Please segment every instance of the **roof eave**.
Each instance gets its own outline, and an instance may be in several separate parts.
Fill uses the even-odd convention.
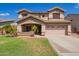
[[[55,9],[58,9],[64,12],[65,12],[64,9],[57,7],[55,7],[48,10],[48,12],[49,12]]]

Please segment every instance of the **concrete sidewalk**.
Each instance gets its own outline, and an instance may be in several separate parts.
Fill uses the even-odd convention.
[[[54,32],[50,33],[52,32],[48,32],[47,31],[46,36],[51,44],[52,45],[56,48],[60,55],[70,55],[68,56],[72,55],[70,56],[75,55],[73,56],[78,55],[79,55],[79,38],[72,36],[68,36],[61,34],[59,34],[55,32],[54,34]],[[52,33],[53,33],[53,34],[52,35]]]

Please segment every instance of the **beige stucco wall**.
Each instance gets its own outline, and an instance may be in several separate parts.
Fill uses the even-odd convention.
[[[64,19],[64,13],[62,12],[60,12],[60,18],[63,19]]]
[[[71,32],[71,25],[68,25],[68,32],[72,33]]]
[[[48,20],[48,14],[41,14],[41,19],[46,20]],[[45,17],[42,16],[45,15]]]
[[[17,32],[22,32],[22,28],[21,25],[17,25]]]
[[[45,26],[46,25],[42,25],[42,27],[41,32],[42,30],[41,35],[45,35],[45,29],[46,31]]]
[[[40,17],[40,14],[31,14],[37,17]]]
[[[40,13],[42,14],[33,14],[34,16],[39,17],[39,18],[44,20],[48,20],[48,14],[44,14]],[[41,15],[45,15],[45,17],[44,17]]]

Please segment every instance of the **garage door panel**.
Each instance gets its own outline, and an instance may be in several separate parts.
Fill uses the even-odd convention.
[[[47,25],[46,28],[46,30],[64,30],[65,28],[65,26],[61,25]]]
[[[56,35],[65,34],[65,26],[61,25],[47,25],[46,28],[46,34]]]

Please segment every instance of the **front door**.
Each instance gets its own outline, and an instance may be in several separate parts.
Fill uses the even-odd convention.
[[[26,33],[27,32],[31,31],[31,26],[26,26],[25,29]]]

